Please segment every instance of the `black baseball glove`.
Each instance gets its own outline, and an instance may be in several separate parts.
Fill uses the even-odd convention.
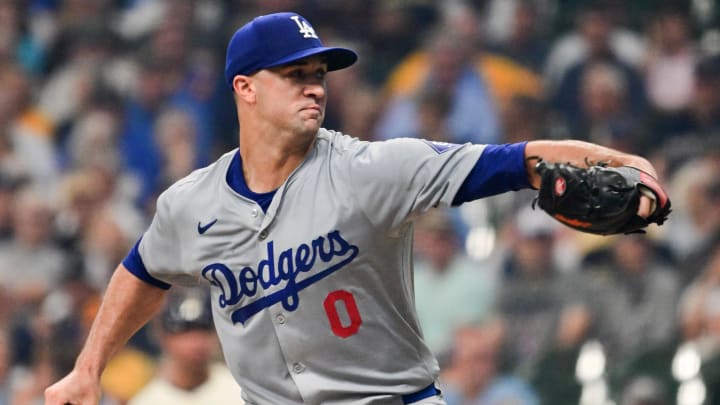
[[[671,211],[671,204],[669,198],[656,179],[647,173],[631,166],[611,167],[604,164],[588,164],[588,168],[583,168],[561,163],[548,163],[541,160],[536,164],[535,169],[542,179],[538,194],[533,204],[538,206],[560,222],[575,229],[588,233],[606,235],[624,233],[642,233],[650,223],[663,224]],[[641,195],[648,194],[654,196],[655,201],[652,213],[647,219],[637,215]]]

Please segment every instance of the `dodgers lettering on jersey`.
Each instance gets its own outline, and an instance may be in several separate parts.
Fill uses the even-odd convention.
[[[412,138],[370,143],[323,129],[305,160],[277,191],[266,211],[229,185],[225,178],[238,150],[227,153],[211,166],[195,172],[160,195],[155,218],[137,248],[149,275],[169,284],[205,282],[211,287],[214,320],[227,363],[243,390],[245,400],[252,404],[402,404],[401,396],[421,390],[436,380],[439,370],[436,359],[424,343],[414,308],[411,218],[435,206],[448,206],[483,151],[485,146],[430,144]]]
[[[325,237],[320,236],[308,244],[301,244],[294,249],[285,250],[275,257],[273,240],[267,243],[267,257],[260,261],[255,268],[245,267],[236,273],[222,263],[213,263],[205,267],[201,273],[204,278],[221,290],[217,304],[222,308],[238,304],[243,297],[254,297],[261,291],[285,282],[284,288],[256,300],[249,304],[233,310],[231,317],[233,323],[244,323],[251,317],[260,311],[279,302],[287,311],[295,311],[299,304],[299,292],[342,268],[353,260],[358,254],[358,247],[351,244],[342,238],[339,231],[332,231]],[[298,282],[296,278],[301,273],[310,272],[317,260],[328,267]],[[340,259],[333,263],[334,258]]]

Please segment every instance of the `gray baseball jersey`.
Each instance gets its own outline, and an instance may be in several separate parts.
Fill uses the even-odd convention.
[[[412,260],[412,217],[432,207],[449,205],[462,183],[481,155],[485,146],[440,144],[414,139],[398,139],[381,142],[365,142],[322,128],[308,156],[274,194],[266,212],[254,201],[235,191],[228,183],[228,168],[239,159],[237,149],[224,155],[217,162],[182,179],[160,195],[154,220],[136,247],[143,268],[141,277],[160,286],[201,281],[211,284],[214,318],[228,366],[241,386],[248,404],[409,404],[407,396],[435,382],[439,370],[436,360],[423,342],[414,307]],[[444,403],[437,398],[427,403]]]

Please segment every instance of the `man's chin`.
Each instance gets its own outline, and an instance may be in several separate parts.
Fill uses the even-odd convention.
[[[319,130],[319,126],[313,125],[305,125],[295,130],[295,135],[300,139],[310,139],[316,137]]]
[[[322,124],[322,120],[308,119],[310,120],[305,121],[303,128],[303,132],[306,133],[311,134],[313,135],[317,133],[320,128]]]

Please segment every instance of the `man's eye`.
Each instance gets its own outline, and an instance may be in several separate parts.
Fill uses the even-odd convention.
[[[301,69],[295,69],[297,70],[292,70],[287,73],[287,77],[299,80],[304,80],[312,78],[319,80],[324,80],[326,76],[327,72],[323,70],[313,71],[308,71]]]

